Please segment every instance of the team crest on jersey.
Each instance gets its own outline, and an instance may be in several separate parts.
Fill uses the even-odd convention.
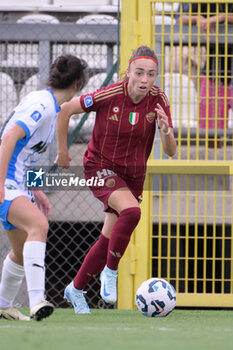
[[[129,115],[129,121],[132,125],[136,125],[138,123],[139,119],[139,113],[133,112],[132,111]]]
[[[155,118],[155,112],[148,112],[150,113],[146,114],[146,117],[147,121],[151,123],[154,122]]]
[[[38,111],[34,111],[31,115],[30,117],[36,122],[40,121],[39,120],[42,116],[40,112]]]
[[[86,108],[87,108],[93,105],[93,101],[92,96],[86,96],[84,99],[84,103]]]
[[[111,178],[110,178],[106,180],[105,185],[110,188],[114,187],[116,182],[115,179]]]

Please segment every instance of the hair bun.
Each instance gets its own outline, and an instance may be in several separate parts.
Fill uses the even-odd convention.
[[[87,74],[86,70],[87,66],[87,62],[73,55],[69,54],[65,54],[58,57],[51,66],[48,81],[48,86],[59,89],[64,89],[70,86],[74,81],[78,82],[79,91],[84,87],[87,81]]]
[[[81,66],[83,70],[87,68],[88,66],[87,62],[83,59],[80,59]]]
[[[62,73],[64,73],[68,71],[68,62],[66,57],[62,56],[58,58],[57,67],[58,71]]]

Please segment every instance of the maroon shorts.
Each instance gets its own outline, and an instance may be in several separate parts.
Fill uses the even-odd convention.
[[[91,179],[95,179],[89,187],[95,197],[101,201],[104,205],[104,212],[114,212],[116,211],[109,207],[108,202],[109,197],[111,193],[120,188],[128,188],[139,202],[142,200],[143,185],[144,181],[144,176],[141,181],[141,179],[130,179],[119,175],[111,170],[106,168],[104,169],[96,167],[85,167],[84,172],[86,181]],[[100,180],[102,181],[100,186]]]

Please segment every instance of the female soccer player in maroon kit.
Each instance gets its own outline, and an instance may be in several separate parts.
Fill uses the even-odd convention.
[[[140,46],[133,54],[130,59],[124,80],[89,94],[83,95],[63,104],[57,120],[58,152],[56,163],[62,167],[69,167],[71,159],[68,154],[67,143],[67,134],[69,119],[74,114],[85,112],[96,111],[96,118],[92,136],[84,156],[84,166],[85,178],[97,177],[104,180],[104,186],[90,187],[93,195],[103,203],[106,215],[102,231],[98,240],[92,247],[86,256],[82,265],[73,281],[65,289],[65,298],[72,303],[77,314],[91,312],[86,302],[83,291],[89,281],[95,276],[101,272],[100,278],[101,282],[101,296],[106,302],[114,304],[117,299],[117,278],[118,264],[128,245],[133,231],[139,222],[141,213],[139,203],[142,194],[146,171],[146,163],[152,148],[157,122],[164,151],[168,156],[173,156],[176,151],[176,144],[173,131],[169,103],[165,93],[158,87],[154,83],[158,73],[158,62],[155,52],[147,46]]]

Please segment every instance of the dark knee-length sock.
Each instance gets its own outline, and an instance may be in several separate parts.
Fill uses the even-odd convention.
[[[114,225],[112,229],[111,235],[108,248],[107,264],[108,268],[113,270],[117,270],[119,262],[125,251],[129,243],[131,235],[133,231],[137,225],[140,219],[141,211],[139,207],[132,207],[124,210],[120,213],[119,217]]]
[[[89,281],[103,270],[104,266],[106,265],[109,239],[104,236],[101,233],[100,236],[98,240],[91,248],[87,254],[82,264],[82,265],[74,279],[74,286],[76,289],[83,290]]]

